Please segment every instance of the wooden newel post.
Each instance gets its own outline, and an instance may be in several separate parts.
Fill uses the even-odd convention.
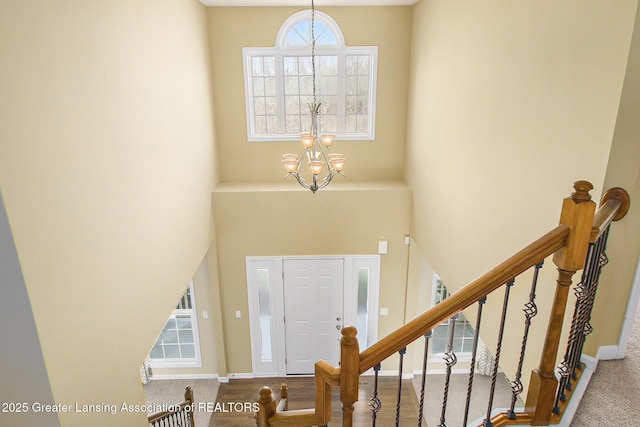
[[[593,223],[596,205],[591,199],[589,192],[594,187],[588,181],[576,181],[573,186],[575,190],[570,197],[564,199],[559,223],[566,226],[570,229],[566,245],[554,254],[553,260],[558,269],[557,285],[540,363],[538,369],[533,369],[524,411],[532,417],[531,425],[549,425],[552,413],[558,382],[555,375],[555,368],[568,296],[573,276],[577,270],[584,268],[584,263],[588,249],[591,230]]]
[[[353,427],[353,417],[354,403],[358,401],[360,372],[359,371],[359,347],[357,339],[357,329],[352,326],[347,326],[342,329],[341,347],[340,398],[342,403],[343,417],[343,427]]]
[[[270,387],[265,386],[260,389],[258,402],[259,406],[259,410],[256,414],[256,422],[258,427],[269,427],[268,420],[269,418],[276,413],[277,404],[273,397],[272,391]]]
[[[195,423],[193,414],[195,413],[194,398],[193,391],[191,387],[192,386],[186,386],[184,395],[185,401],[191,406],[190,410],[192,411],[188,414],[188,419],[189,425],[190,427],[194,427]]]

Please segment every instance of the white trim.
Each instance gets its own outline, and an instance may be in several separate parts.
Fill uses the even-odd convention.
[[[277,35],[275,46],[286,49],[290,47],[284,44],[288,33],[296,24],[307,20],[311,20],[311,9],[307,9],[295,13],[287,18],[281,26]],[[315,9],[315,21],[324,23],[332,32],[336,38],[336,42],[338,46],[345,46],[345,41],[341,29],[335,20],[329,15],[324,12]],[[316,46],[317,49],[322,46]],[[308,52],[308,47],[305,51]]]
[[[617,359],[618,351],[618,346],[616,345],[610,345],[606,346],[603,346],[599,347],[597,355],[598,360],[612,360]]]
[[[254,373],[229,373],[227,376],[228,379],[249,379],[254,378],[256,377],[252,374]]]
[[[278,334],[274,333],[278,321],[274,318],[280,313],[277,305],[278,295],[277,283],[280,280],[276,268],[277,262],[273,259],[246,259],[247,288],[250,329],[251,348],[253,367],[253,372],[259,375],[273,375],[278,373],[279,347],[278,338]],[[262,355],[262,329],[260,316],[254,314],[260,312],[258,292],[256,288],[257,278],[257,271],[264,269],[268,270],[269,289],[269,297],[271,340],[270,344],[271,348],[271,361],[263,360]]]
[[[397,377],[398,375],[398,370],[380,370],[379,372],[379,376],[382,377]],[[402,375],[402,379],[412,379],[414,378],[414,374],[412,373],[403,373]]]
[[[147,357],[147,363],[150,368],[157,368],[161,369],[174,368],[202,368],[202,360],[200,344],[200,333],[198,325],[198,314],[194,289],[194,282],[192,278],[189,284],[188,288],[190,292],[191,309],[174,309],[168,319],[175,315],[187,315],[188,311],[192,322],[192,331],[193,333],[195,357],[190,359],[186,358],[180,359],[152,359],[150,355],[151,349]],[[152,345],[153,347],[162,333],[162,330]]]
[[[368,318],[367,343],[375,343],[378,338],[378,325],[380,270],[380,255],[319,255],[317,256],[249,256],[245,257],[247,284],[252,363],[253,376],[260,377],[276,376],[281,377],[286,377],[285,346],[284,303],[284,293],[283,264],[284,260],[301,260],[340,259],[344,260],[343,283],[344,300],[343,325],[356,325],[357,301],[357,281],[354,277],[359,267],[369,267],[371,271],[368,298],[368,309],[370,314]],[[270,279],[270,292],[272,361],[263,362],[261,358],[261,341],[259,317],[255,314],[259,312],[257,292],[253,285],[257,268],[267,268],[273,271],[273,280]]]
[[[581,357],[581,362],[583,362],[587,368],[593,371],[595,371],[597,367],[598,363],[598,359],[594,357],[584,354]]]
[[[283,62],[285,56],[299,56],[306,57],[310,56],[309,45],[285,45],[286,36],[297,23],[311,19],[311,9],[297,12],[287,18],[281,26],[279,30],[273,47],[246,47],[242,48],[247,134],[247,141],[252,142],[268,142],[299,141],[299,133],[285,134],[285,102]],[[357,55],[369,57],[367,121],[368,132],[345,132],[343,121],[338,119],[336,134],[336,140],[375,140],[377,74],[378,46],[347,46],[340,28],[336,21],[324,12],[316,11],[316,21],[322,22],[332,32],[336,39],[336,45],[315,45],[315,55],[319,57],[327,55],[336,57],[338,62],[337,118],[346,120],[347,115],[344,110],[346,101],[345,86],[347,70],[345,64],[345,57]],[[275,82],[276,114],[278,133],[261,134],[255,133],[255,113],[252,57],[268,57],[273,58],[275,70]]]
[[[640,302],[640,258],[639,256],[632,287],[629,297],[622,328],[620,334],[618,345],[618,350],[616,358],[622,358],[625,356],[635,318]]]
[[[171,380],[194,379],[216,379],[220,380],[218,374],[163,374],[159,375],[151,375],[150,379],[151,381],[158,380]]]

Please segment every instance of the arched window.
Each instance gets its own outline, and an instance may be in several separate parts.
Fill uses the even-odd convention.
[[[308,103],[312,101],[313,89],[311,46],[311,10],[305,10],[290,16],[282,25],[277,36],[275,46],[271,48],[243,48],[248,140],[253,141],[271,141],[298,140],[298,133],[308,130],[310,119]],[[316,93],[321,105],[319,128],[323,132],[335,133],[338,139],[369,140],[375,138],[375,99],[377,56],[377,47],[358,47],[346,46],[339,25],[328,15],[320,11],[315,11],[315,45]]]

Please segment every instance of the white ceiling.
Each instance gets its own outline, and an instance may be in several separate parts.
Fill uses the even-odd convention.
[[[311,0],[200,0],[200,2],[207,6],[311,6]],[[415,4],[419,0],[315,0],[315,5],[318,6],[397,6],[411,5]]]

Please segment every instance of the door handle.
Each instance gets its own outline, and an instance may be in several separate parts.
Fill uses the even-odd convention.
[[[336,325],[336,329],[339,330],[341,330],[342,326],[341,328],[341,325]]]

